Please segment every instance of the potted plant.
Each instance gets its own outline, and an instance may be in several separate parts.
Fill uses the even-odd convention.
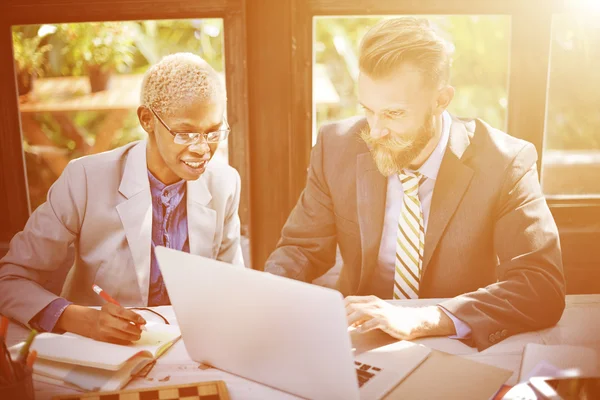
[[[19,95],[23,95],[29,93],[33,87],[33,83],[36,77],[42,77],[44,70],[45,54],[53,48],[50,44],[42,44],[43,39],[56,31],[56,27],[49,25],[42,25],[33,36],[29,36],[23,31],[17,29],[13,29],[12,33],[14,57],[15,62],[18,91]]]
[[[134,61],[134,31],[130,29],[128,23],[104,22],[96,23],[62,24],[61,30],[65,44],[63,50],[65,65],[71,69],[71,73],[75,75],[88,75],[92,93],[104,90],[108,87],[111,75],[117,72],[127,72]]]

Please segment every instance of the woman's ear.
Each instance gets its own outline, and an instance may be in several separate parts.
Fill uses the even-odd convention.
[[[137,114],[140,124],[144,130],[151,136],[154,132],[153,115],[149,108],[143,105],[140,105],[137,110]]]

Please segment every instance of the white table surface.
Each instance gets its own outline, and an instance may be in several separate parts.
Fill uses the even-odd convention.
[[[439,337],[422,339],[414,341],[434,349],[461,356],[477,361],[513,371],[513,375],[506,384],[512,385],[517,382],[523,350],[526,343],[579,345],[594,348],[600,355],[600,295],[569,295],[567,299],[567,306],[561,319],[556,326],[543,330],[513,336],[481,352],[464,344],[457,340]],[[159,360],[147,377],[134,379],[127,385],[126,389],[217,380],[225,381],[232,400],[298,399],[297,397],[219,370],[205,367],[191,360],[185,349],[184,343],[180,340],[165,354]],[[37,399],[44,400],[58,394],[76,394],[76,390],[37,380],[34,383]],[[11,323],[7,340],[9,346],[23,340],[28,333],[24,328]],[[422,306],[436,304],[439,300],[424,299],[396,301],[393,303]],[[177,323],[171,306],[155,308],[172,323]],[[390,340],[388,335],[378,332],[373,335],[373,340],[384,343]]]

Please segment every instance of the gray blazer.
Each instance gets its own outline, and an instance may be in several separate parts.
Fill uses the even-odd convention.
[[[92,285],[96,283],[124,306],[146,306],[148,299],[151,253],[152,213],[151,196],[146,163],[146,141],[141,141],[107,152],[81,158],[71,162],[51,188],[46,202],[33,212],[24,229],[11,240],[9,252],[0,261],[0,312],[24,324],[56,298],[62,287],[62,295],[77,304],[98,305],[103,302],[92,290]],[[230,166],[216,164],[213,160],[199,179],[187,182],[187,212],[190,253],[243,265],[240,243],[240,224],[238,213],[240,194],[240,175]],[[52,281],[58,289],[50,291]],[[70,273],[63,288],[66,272]]]
[[[468,343],[482,349],[517,333],[551,326],[559,320],[565,305],[565,285],[558,231],[540,187],[536,166],[537,154],[534,146],[493,128],[479,120],[460,120],[453,117],[448,147],[444,155],[434,190],[425,242],[424,259],[419,293],[421,298],[451,298],[439,304],[472,327],[472,335]],[[373,272],[376,267],[383,226],[387,181],[378,171],[366,145],[357,135],[366,125],[364,118],[354,118],[322,127],[312,154],[306,186],[283,229],[280,241],[266,263],[265,271],[309,282],[325,273],[334,264],[337,244],[344,262],[336,285],[343,295],[368,295]]]

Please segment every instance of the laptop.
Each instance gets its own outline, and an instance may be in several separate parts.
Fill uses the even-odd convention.
[[[348,328],[343,297],[338,291],[158,246],[155,252],[182,335],[187,352],[193,360],[277,389],[308,399],[378,399],[384,396],[426,359],[430,352],[427,347],[406,341],[400,341],[362,353],[355,357]]]

